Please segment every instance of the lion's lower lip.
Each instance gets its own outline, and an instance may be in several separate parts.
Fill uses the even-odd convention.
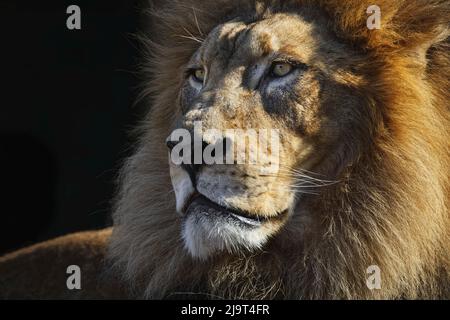
[[[233,219],[245,224],[253,226],[259,226],[271,218],[260,217],[251,215],[243,211],[225,207],[218,204],[212,201],[206,197],[197,192],[190,197],[183,211],[185,215],[189,215],[189,213],[193,211],[194,207],[205,207],[204,214],[209,214],[208,209],[211,209],[215,211],[220,213],[229,215]]]

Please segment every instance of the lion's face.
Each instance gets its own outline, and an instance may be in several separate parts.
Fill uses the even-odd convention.
[[[358,118],[363,117],[362,104],[351,85],[360,80],[351,71],[351,66],[358,60],[350,56],[350,50],[342,45],[320,26],[320,19],[311,24],[302,16],[291,14],[274,14],[265,20],[248,22],[236,19],[218,26],[208,35],[187,65],[179,95],[179,115],[174,128],[185,128],[195,133],[194,123],[201,122],[202,130],[215,129],[224,132],[231,129],[250,130],[276,130],[280,141],[277,148],[268,148],[265,156],[277,169],[268,173],[262,170],[262,163],[179,165],[171,164],[171,176],[176,196],[177,208],[184,220],[182,233],[187,247],[193,256],[204,258],[220,250],[234,251],[260,248],[286,224],[293,212],[301,211],[302,201],[335,178],[339,168],[345,164],[346,154],[342,154],[342,142],[355,143],[364,128],[358,128]],[[216,142],[203,135],[203,145],[212,145]]]

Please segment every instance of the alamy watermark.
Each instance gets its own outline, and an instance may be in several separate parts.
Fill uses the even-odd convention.
[[[203,130],[202,121],[194,122],[194,128],[192,132],[186,129],[177,129],[172,132],[168,140],[176,142],[170,153],[170,158],[173,164],[177,165],[188,164],[204,164],[208,165],[219,164],[229,164],[234,165],[238,164],[257,165],[262,174],[272,174],[278,172],[279,167],[280,141],[279,129],[227,129],[223,130],[215,129],[211,129]]]
[[[375,5],[372,5],[367,8],[366,13],[370,15],[367,19],[366,25],[369,30],[380,29],[381,29],[381,10],[379,6]]]
[[[66,13],[71,15],[66,19],[66,25],[69,30],[80,30],[81,28],[81,10],[79,6],[75,5],[71,5],[67,7],[66,12]]]
[[[366,273],[370,275],[369,276],[366,280],[366,284],[369,289],[372,290],[377,289],[381,289],[381,271],[379,266],[376,265],[372,265],[367,268]]]
[[[69,275],[66,281],[66,285],[69,290],[81,290],[81,270],[79,266],[77,265],[71,265],[67,267],[66,272]]]

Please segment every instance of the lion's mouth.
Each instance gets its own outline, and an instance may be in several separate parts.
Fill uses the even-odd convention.
[[[264,217],[249,213],[245,211],[233,208],[222,206],[196,191],[190,197],[186,202],[182,211],[185,217],[193,213],[202,214],[206,216],[221,216],[221,218],[226,218],[230,222],[232,222],[249,227],[258,227],[267,222],[281,219],[287,211],[286,210],[274,217]]]

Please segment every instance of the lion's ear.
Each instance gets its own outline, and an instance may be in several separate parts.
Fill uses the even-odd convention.
[[[432,6],[429,7],[425,6],[420,8],[412,7],[409,15],[399,14],[397,25],[395,25],[398,36],[392,46],[396,49],[404,50],[408,53],[415,56],[426,66],[429,62],[429,54],[441,45],[447,43],[450,35],[450,1],[446,1],[439,10]],[[433,4],[432,0],[428,1]],[[395,16],[393,22],[395,24]],[[413,9],[416,9],[416,13]]]
[[[348,0],[344,3],[336,0],[321,0],[326,4],[325,8],[332,18],[338,36],[348,40],[353,44],[365,50],[416,50],[421,53],[425,52],[434,45],[446,39],[450,33],[450,1],[446,0],[359,0]],[[374,16],[375,11],[379,22],[374,29],[369,26]]]
[[[404,1],[401,0],[397,1],[390,1],[389,6],[385,6],[387,12],[383,12],[383,7],[381,7],[381,15],[385,15],[385,24],[381,26],[381,31],[377,38],[386,38],[379,43],[394,49],[404,49],[416,53],[421,57],[425,57],[429,49],[441,42],[445,41],[450,36],[450,1],[446,0],[412,0]],[[396,4],[393,7],[392,3]]]
[[[434,34],[431,34],[427,37],[416,43],[414,47],[411,47],[411,50],[425,63],[427,63],[427,57],[429,52],[432,52],[433,49],[437,47],[441,44],[448,43],[450,35],[450,28],[443,27],[436,29]]]

